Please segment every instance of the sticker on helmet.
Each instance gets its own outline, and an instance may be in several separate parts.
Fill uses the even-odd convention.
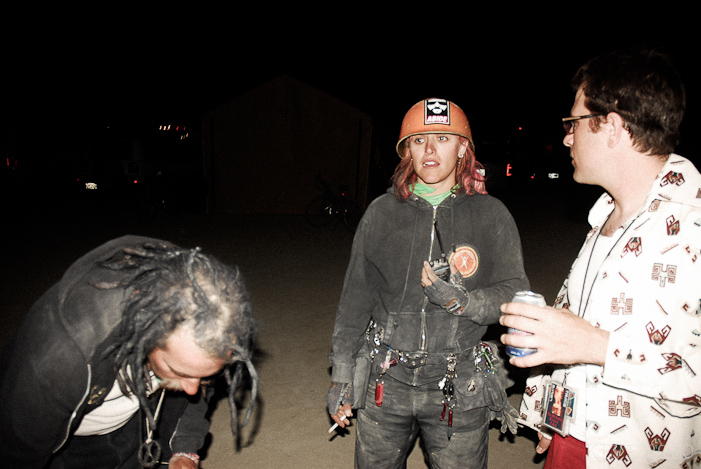
[[[449,101],[442,99],[429,99],[425,101],[425,125],[436,124],[441,124],[450,125],[450,108]]]
[[[464,278],[470,277],[475,274],[478,268],[479,260],[476,252],[473,248],[466,246],[462,246],[457,248],[451,256],[450,261],[453,262],[456,268]]]

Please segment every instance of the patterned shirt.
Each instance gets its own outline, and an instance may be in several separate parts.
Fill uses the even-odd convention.
[[[555,308],[571,308],[570,296],[579,295],[582,304],[570,309],[576,314],[581,314],[593,325],[610,332],[605,365],[576,365],[586,375],[583,392],[586,428],[584,440],[587,447],[587,468],[619,467],[690,468],[701,466],[701,175],[689,160],[672,154],[655,181],[643,209],[613,236],[618,238],[598,269],[592,269],[587,273],[594,278],[593,285],[585,289],[571,276],[566,280],[557,298]],[[541,428],[542,390],[550,378],[562,382],[572,367],[550,366],[536,368],[528,380],[521,407],[520,423],[537,430]],[[589,218],[592,228],[573,266],[573,270],[587,262],[600,231],[614,207],[614,200],[605,193],[592,208]]]

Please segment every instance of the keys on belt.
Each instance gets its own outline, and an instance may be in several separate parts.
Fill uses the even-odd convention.
[[[375,398],[375,402],[378,407],[382,406],[384,394],[384,384],[383,377],[384,375],[390,367],[394,366],[398,363],[397,359],[392,357],[392,349],[388,348],[384,361],[381,365],[381,371],[379,376],[376,380]]]
[[[447,412],[448,414],[448,439],[450,440],[452,432],[453,414],[453,409],[455,405],[455,399],[453,379],[455,378],[456,374],[455,370],[457,363],[457,358],[454,353],[447,357],[447,366],[446,375],[439,381],[438,386],[443,392],[443,400],[442,398],[443,409],[441,414],[440,421],[444,421]]]

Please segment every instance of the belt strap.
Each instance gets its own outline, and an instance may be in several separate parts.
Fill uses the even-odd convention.
[[[421,351],[417,352],[396,350],[392,349],[391,355],[399,361],[405,368],[412,369],[427,365],[445,365],[450,357],[454,357],[458,361],[474,358],[474,352],[472,348],[459,353],[431,353]],[[390,348],[385,344],[381,344],[381,350],[386,351]]]

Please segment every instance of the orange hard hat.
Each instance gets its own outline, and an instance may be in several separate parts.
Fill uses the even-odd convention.
[[[404,143],[407,138],[414,135],[438,133],[459,135],[468,139],[474,151],[474,144],[469,123],[465,114],[459,106],[448,100],[436,98],[429,98],[421,101],[412,106],[405,116],[401,126],[399,140],[396,147],[398,155],[403,159],[405,150]]]

